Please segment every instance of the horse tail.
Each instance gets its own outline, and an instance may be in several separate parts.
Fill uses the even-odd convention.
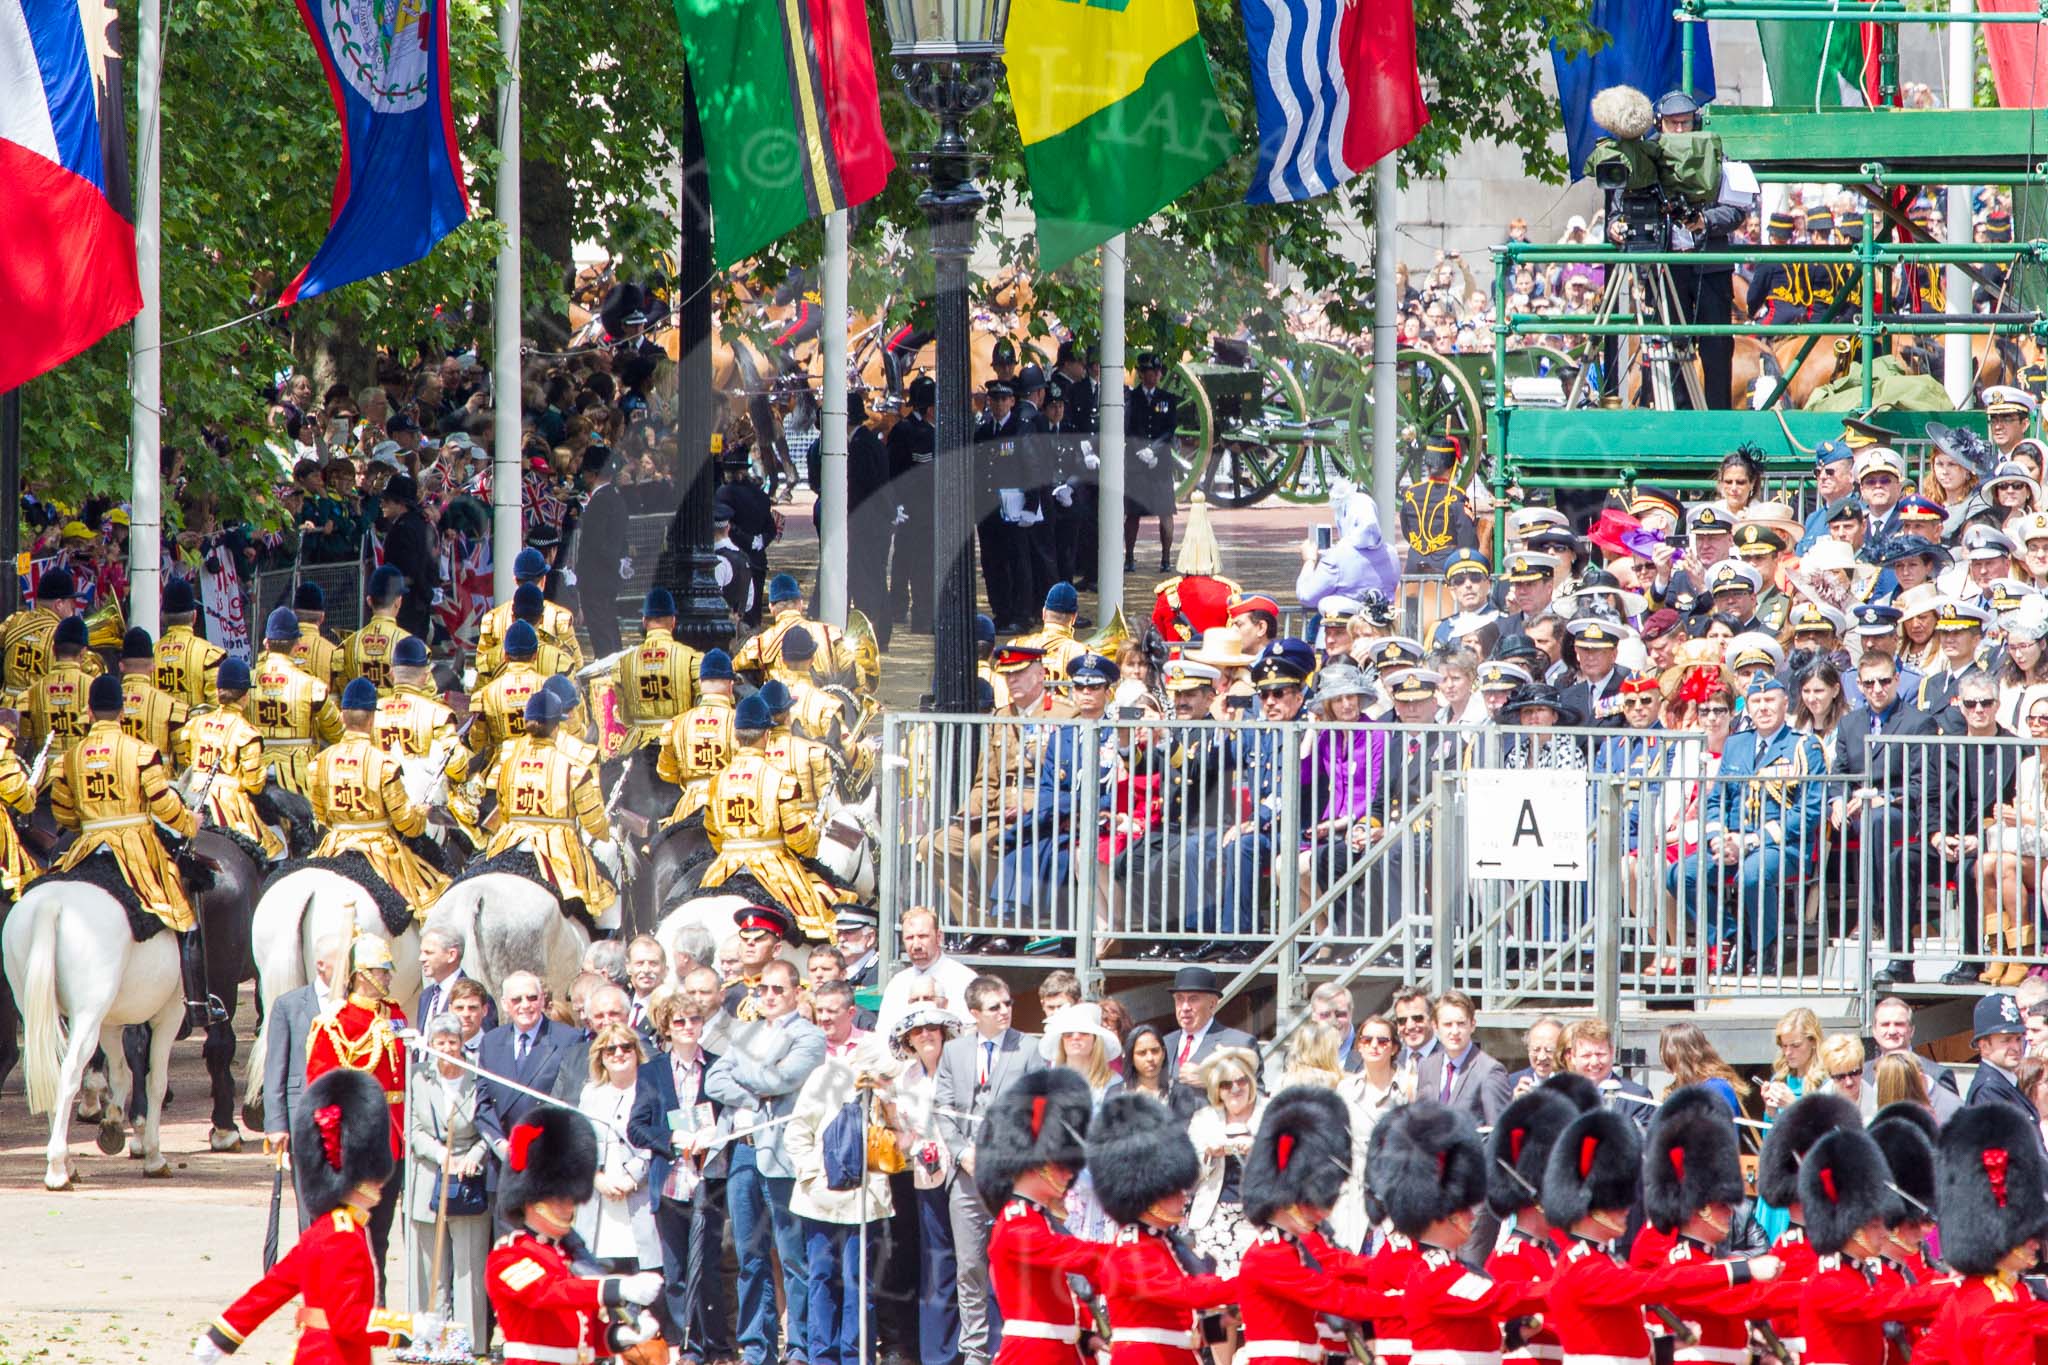
[[[260,1104],[264,1085],[264,1059],[268,1056],[269,1036],[276,1014],[273,998],[272,1007],[261,1009],[261,1024],[251,1052],[251,1060],[246,1069],[243,1101],[245,1107]],[[309,892],[302,903],[292,935],[295,941],[303,938],[304,928],[317,894],[315,890]],[[266,1129],[276,1116],[265,1115]],[[310,953],[302,949],[303,960],[310,961]]]
[[[57,992],[57,940],[60,903],[55,897],[44,897],[34,904],[29,948],[26,959],[25,988],[18,1003],[23,1016],[25,1033],[24,1066],[28,1102],[32,1114],[47,1114],[57,1101],[67,1040]]]

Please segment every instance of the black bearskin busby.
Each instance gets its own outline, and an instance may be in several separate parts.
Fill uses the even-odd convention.
[[[566,1197],[581,1202],[591,1198],[598,1166],[597,1132],[589,1119],[578,1111],[558,1105],[543,1105],[528,1111],[508,1134],[509,1151],[499,1182],[499,1207],[505,1218],[516,1222],[531,1204]]]
[[[1617,1113],[1596,1108],[1581,1114],[1560,1133],[1550,1152],[1541,1184],[1541,1209],[1554,1230],[1567,1231],[1594,1211],[1630,1208],[1634,1204],[1641,1173],[1641,1145],[1634,1125]]]
[[[1746,1196],[1737,1135],[1726,1105],[1712,1089],[1703,1085],[1690,1085],[1673,1092],[1657,1112],[1645,1143],[1643,1194],[1646,1218],[1659,1232],[1672,1233],[1710,1204],[1740,1205]]]
[[[1278,1211],[1297,1204],[1331,1208],[1350,1173],[1352,1150],[1350,1115],[1342,1099],[1329,1089],[1316,1086],[1292,1086],[1270,1100],[1252,1148],[1245,1161],[1242,1179],[1243,1213],[1253,1224],[1266,1225]]]
[[[2036,1125],[2015,1109],[1995,1104],[1965,1107],[1943,1125],[1937,1149],[1937,1206],[1942,1255],[1952,1269],[1967,1277],[1993,1274],[2001,1260],[2029,1239],[2048,1233],[2048,1177]]]
[[[1086,1159],[1097,1200],[1112,1219],[1121,1224],[1135,1224],[1157,1201],[1179,1191],[1192,1189],[1200,1177],[1199,1161],[1186,1127],[1159,1101],[1143,1094],[1121,1094],[1107,1099],[1090,1127],[1086,1147]]]
[[[1496,1216],[1505,1221],[1538,1202],[1546,1161],[1557,1137],[1579,1112],[1567,1097],[1544,1086],[1534,1087],[1510,1103],[1496,1119],[1487,1143],[1487,1202]]]
[[[1866,1131],[1884,1155],[1895,1197],[1887,1215],[1887,1225],[1894,1227],[1908,1220],[1930,1220],[1936,1204],[1935,1148],[1925,1129],[1912,1119],[1881,1113]],[[1906,1107],[1926,1112],[1915,1104]]]
[[[1845,1128],[1826,1133],[1815,1142],[1800,1165],[1797,1186],[1808,1241],[1822,1256],[1842,1253],[1848,1241],[1865,1225],[1884,1218],[1896,1200],[1888,1188],[1890,1173],[1880,1147],[1859,1128]]]
[[[1368,1178],[1380,1206],[1398,1231],[1412,1238],[1419,1237],[1426,1227],[1459,1211],[1473,1208],[1487,1196],[1485,1153],[1469,1118],[1439,1103],[1419,1101],[1393,1111],[1376,1126],[1375,1138],[1383,1128],[1387,1133],[1368,1169]]]
[[[317,1218],[341,1206],[357,1184],[385,1182],[393,1171],[391,1114],[380,1085],[366,1072],[343,1068],[326,1073],[306,1088],[293,1119],[291,1145],[294,1175],[301,1203],[308,1216]]]
[[[1781,1112],[1768,1132],[1760,1154],[1757,1175],[1757,1192],[1764,1201],[1779,1208],[1788,1208],[1798,1202],[1798,1169],[1806,1153],[1826,1134],[1841,1128],[1861,1128],[1861,1116],[1855,1104],[1835,1094],[1808,1094]]]
[[[1560,1070],[1543,1082],[1541,1088],[1561,1095],[1573,1104],[1578,1111],[1583,1112],[1602,1107],[1603,1099],[1599,1086],[1589,1078],[1576,1073]]]
[[[995,1214],[1009,1201],[1016,1177],[1045,1164],[1080,1171],[1086,1165],[1086,1144],[1092,1112],[1092,1096],[1085,1078],[1065,1067],[1029,1073],[996,1100],[984,1117],[975,1150],[975,1182],[986,1206]]]
[[[1924,1105],[1910,1101],[1898,1101],[1879,1109],[1870,1121],[1869,1127],[1874,1129],[1878,1124],[1895,1121],[1908,1122],[1918,1128],[1931,1145],[1938,1140],[1940,1127],[1931,1109]]]

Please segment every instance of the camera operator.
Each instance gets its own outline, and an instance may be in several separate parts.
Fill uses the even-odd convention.
[[[1672,247],[1678,251],[1726,252],[1731,248],[1731,234],[1741,226],[1756,204],[1757,195],[1747,167],[1740,167],[1735,178],[1747,189],[1730,185],[1729,163],[1725,162],[1714,202],[1701,208],[1682,207],[1674,225]],[[1698,265],[1673,265],[1671,274],[1681,306],[1690,322],[1724,324],[1732,322],[1734,265],[1705,263]],[[1733,340],[1731,335],[1700,337],[1695,342],[1701,362],[1703,394],[1708,408],[1725,409],[1731,404]],[[1655,104],[1659,135],[1698,132],[1699,105],[1688,93],[1673,90]]]

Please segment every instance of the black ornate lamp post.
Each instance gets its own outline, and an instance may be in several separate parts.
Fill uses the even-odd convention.
[[[931,182],[919,201],[931,224],[936,277],[937,415],[935,438],[933,517],[935,656],[933,686],[934,710],[961,714],[975,710],[973,483],[969,394],[971,371],[968,346],[967,267],[984,195],[974,176],[983,158],[970,150],[965,119],[989,100],[1003,71],[1002,56],[1009,0],[886,0],[885,11],[892,42],[894,71],[913,103],[939,119],[939,138],[912,162]]]

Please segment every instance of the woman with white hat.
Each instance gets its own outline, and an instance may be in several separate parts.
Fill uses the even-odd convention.
[[[950,1283],[941,1283],[935,1271],[940,1263],[933,1250],[952,1246],[948,1192],[955,1160],[939,1133],[935,1096],[936,1077],[943,1046],[961,1031],[959,1018],[931,1004],[919,1003],[905,1010],[892,1029],[888,1045],[902,1065],[893,1085],[898,1142],[909,1170],[890,1176],[893,1216],[892,1245],[903,1252],[902,1284],[916,1275],[915,1338],[921,1365],[947,1365],[958,1353],[958,1312]]]
[[[1095,1110],[1099,1111],[1104,1100],[1122,1091],[1123,1083],[1111,1068],[1110,1058],[1121,1056],[1122,1041],[1102,1024],[1100,1005],[1090,1002],[1061,1007],[1046,1019],[1040,1042],[1041,1057],[1052,1067],[1073,1070],[1087,1081]],[[1115,1228],[1095,1198],[1092,1183],[1085,1170],[1068,1192],[1068,1227],[1075,1236],[1094,1241],[1106,1241],[1115,1235]]]

